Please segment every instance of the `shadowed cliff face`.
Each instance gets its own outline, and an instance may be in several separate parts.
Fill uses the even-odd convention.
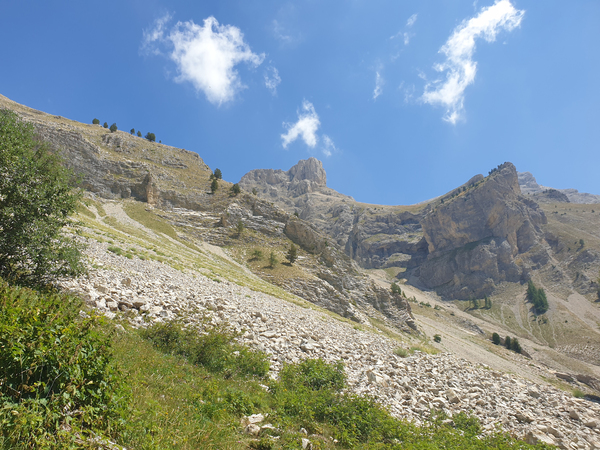
[[[420,282],[428,288],[434,288],[442,295],[453,298],[466,299],[490,294],[496,283],[504,281],[519,281],[528,267],[527,261],[532,258],[520,258],[520,265],[515,262],[515,256],[528,254],[539,263],[547,261],[548,256],[539,244],[544,240],[540,226],[546,223],[546,216],[536,203],[521,196],[516,169],[511,163],[504,163],[488,177],[481,180],[447,201],[439,205],[422,219],[421,223],[424,236],[428,246],[429,256],[417,272]]]

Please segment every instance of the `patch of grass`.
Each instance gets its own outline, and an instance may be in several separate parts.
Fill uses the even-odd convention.
[[[139,202],[128,202],[124,204],[123,209],[130,218],[138,222],[144,226],[156,232],[161,233],[174,239],[178,239],[177,234],[172,226],[152,212],[147,210],[147,204]]]

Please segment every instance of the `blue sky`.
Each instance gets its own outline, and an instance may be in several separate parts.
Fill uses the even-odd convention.
[[[521,171],[532,171],[540,184],[600,194],[600,82],[600,4],[597,0],[557,1],[510,0],[332,1],[232,0],[210,1],[125,0],[100,2],[60,1],[0,2],[0,94],[31,107],[88,123],[95,117],[126,130],[152,131],[163,143],[198,152],[211,168],[221,168],[225,179],[235,183],[252,168],[288,169],[299,160],[314,156],[323,161],[329,186],[360,201],[382,204],[409,204],[435,197],[508,160]]]

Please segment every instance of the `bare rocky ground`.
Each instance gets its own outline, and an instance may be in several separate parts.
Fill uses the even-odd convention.
[[[108,244],[89,240],[88,256],[93,267],[86,277],[61,282],[63,288],[81,293],[89,305],[111,318],[121,314],[134,326],[181,317],[191,321],[195,315],[206,315],[216,322],[226,321],[234,328],[243,332],[241,340],[268,353],[271,359],[272,376],[276,376],[284,363],[319,357],[329,361],[343,360],[350,384],[356,392],[376,396],[395,416],[419,423],[426,420],[432,410],[442,410],[451,415],[461,412],[471,413],[479,418],[486,433],[499,427],[530,442],[543,441],[567,449],[600,449],[600,404],[577,398],[546,383],[539,377],[513,373],[504,373],[503,369],[515,371],[516,364],[507,363],[505,359],[485,357],[493,366],[474,363],[460,356],[460,338],[449,337],[443,341],[448,351],[433,355],[418,351],[410,352],[407,345],[374,330],[336,318],[330,313],[304,307],[225,281],[217,282],[193,270],[180,271],[160,262],[120,256],[107,251]],[[424,328],[438,329],[440,325],[430,320],[422,320]],[[395,352],[403,347],[409,356],[403,358]]]

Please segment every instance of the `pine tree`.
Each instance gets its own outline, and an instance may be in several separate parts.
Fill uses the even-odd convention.
[[[142,137],[142,132],[138,130],[137,135],[138,137]]]
[[[505,347],[508,349],[512,348],[511,347],[511,338],[508,336],[506,336],[505,339]]]
[[[92,122],[92,124],[97,125],[101,124],[100,123],[99,119],[95,118],[94,118]]]
[[[494,332],[492,335],[492,341],[495,345],[499,345],[501,341],[501,339],[498,333]]]
[[[293,264],[297,259],[297,250],[296,246],[292,243],[290,246],[290,247],[286,256],[286,259],[290,262],[288,263]]]
[[[269,258],[269,266],[270,268],[274,268],[278,261],[274,251],[271,251]]]
[[[115,132],[118,130],[116,123],[113,123],[110,127],[110,131],[114,133]]]
[[[391,292],[394,294],[402,295],[402,293],[401,289],[397,284],[396,282],[395,282],[391,284]]]
[[[219,185],[217,180],[216,178],[212,180],[211,187],[211,192],[214,194],[217,190]]]
[[[108,128],[108,124],[109,123],[105,122],[104,121],[103,128],[107,129]]]
[[[133,135],[135,134],[135,130],[133,127],[130,131],[130,134]]]
[[[222,179],[222,173],[220,169],[216,168],[213,174],[216,179]]]

